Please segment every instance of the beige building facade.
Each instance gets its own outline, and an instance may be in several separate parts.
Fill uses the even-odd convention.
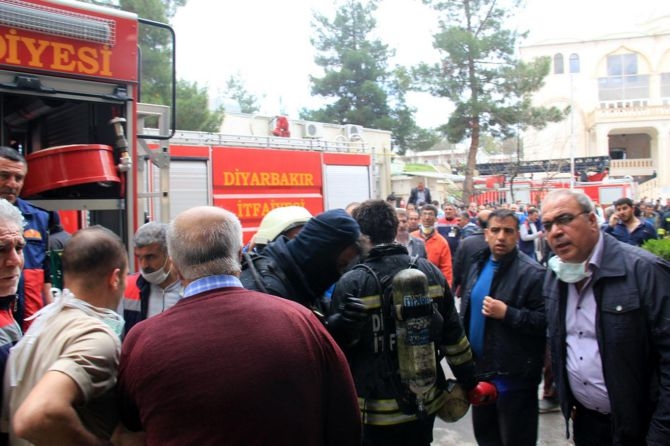
[[[528,130],[523,135],[523,159],[538,160],[577,157],[610,156],[610,177],[633,177],[639,184],[636,198],[670,198],[670,16],[639,25],[635,31],[585,40],[567,39],[537,43],[520,47],[520,58],[527,60],[543,56],[551,58],[551,68],[544,87],[534,95],[535,104],[545,106],[570,107],[571,112],[564,121],[550,124],[542,130]]]

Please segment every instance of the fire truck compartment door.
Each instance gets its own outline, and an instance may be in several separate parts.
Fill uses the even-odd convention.
[[[325,209],[345,208],[350,202],[361,202],[370,198],[370,175],[368,166],[325,165],[324,174],[325,178],[324,185]]]
[[[206,205],[210,205],[209,174],[207,161],[203,160],[173,160],[170,161],[169,199],[170,213],[170,221],[183,211],[196,206]],[[159,200],[154,200],[154,215],[160,215],[158,207],[159,205]],[[154,172],[154,184],[159,184],[159,173],[157,168]]]

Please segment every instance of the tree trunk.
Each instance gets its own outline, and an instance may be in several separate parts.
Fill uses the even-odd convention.
[[[471,118],[471,125],[472,129],[471,134],[471,143],[469,148],[465,172],[465,176],[463,188],[463,202],[466,206],[471,202],[474,195],[474,173],[476,165],[476,159],[480,138],[479,117],[477,116]]]

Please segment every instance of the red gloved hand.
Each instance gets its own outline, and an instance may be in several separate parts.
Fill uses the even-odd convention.
[[[490,404],[495,402],[497,398],[497,390],[494,384],[485,381],[481,381],[472,389],[468,391],[467,396],[470,403],[474,406],[478,406]]]

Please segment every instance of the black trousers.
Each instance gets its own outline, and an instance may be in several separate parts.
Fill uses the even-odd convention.
[[[607,446],[613,444],[611,417],[586,408],[576,401],[573,422],[574,441],[576,446]]]
[[[513,390],[505,392],[499,392],[498,398],[495,404],[477,407],[472,407],[472,420],[475,437],[479,446],[535,446],[537,442],[538,426],[538,394],[537,387],[526,389]]]
[[[433,439],[432,433],[435,417],[434,413],[424,419],[395,425],[385,426],[381,426],[363,425],[363,437],[362,446],[430,446]]]

